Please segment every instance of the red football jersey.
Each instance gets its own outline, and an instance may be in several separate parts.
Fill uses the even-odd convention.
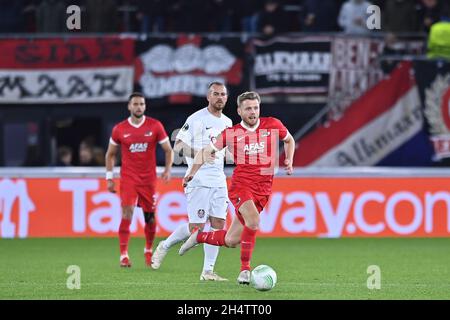
[[[156,146],[165,142],[169,139],[165,130],[161,122],[153,118],[143,116],[142,122],[138,125],[133,124],[130,118],[119,123],[113,128],[110,143],[121,146],[122,165],[121,166],[121,179],[140,185],[156,183],[157,176],[156,173]]]
[[[233,174],[230,189],[249,188],[255,193],[262,195],[266,195],[271,193],[274,170],[278,163],[278,158],[279,140],[285,140],[289,133],[285,126],[278,119],[271,117],[264,117],[259,119],[259,124],[253,128],[250,128],[243,122],[232,127],[224,130],[218,138],[212,144],[216,150],[220,150],[227,146],[232,154],[236,165]]]

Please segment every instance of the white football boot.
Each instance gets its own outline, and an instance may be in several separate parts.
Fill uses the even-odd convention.
[[[200,277],[200,280],[203,281],[228,281],[228,279],[222,277],[215,273],[216,272],[210,271],[203,271]]]
[[[250,284],[250,280],[251,274],[249,270],[244,270],[242,271],[241,271],[237,279],[237,281],[239,284],[243,284],[248,285]]]
[[[152,262],[151,267],[156,270],[159,269],[161,264],[168,252],[168,249],[165,249],[163,245],[165,241],[161,241],[158,245],[152,257]]]

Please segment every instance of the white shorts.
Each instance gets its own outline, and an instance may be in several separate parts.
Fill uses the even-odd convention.
[[[227,187],[214,188],[202,187],[189,187],[184,189],[187,199],[187,210],[190,223],[206,223],[208,216],[210,216],[226,220],[227,211],[229,203]]]

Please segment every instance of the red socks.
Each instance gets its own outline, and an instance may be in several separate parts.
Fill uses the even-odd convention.
[[[119,234],[120,254],[123,255],[127,255],[128,253],[128,244],[130,236],[130,228],[131,220],[126,219],[122,218],[119,228]]]
[[[252,254],[255,244],[256,240],[256,236],[257,230],[253,230],[245,226],[241,236],[241,270],[250,270],[250,262]],[[225,246],[225,240],[226,230],[220,230],[212,232],[199,232],[197,236],[197,241],[200,243],[206,243],[217,246]]]
[[[199,232],[197,236],[197,241],[200,243],[206,243],[217,246],[225,246],[225,236],[227,232],[226,230],[216,230],[218,231],[208,232]]]
[[[246,270],[250,270],[250,262],[252,254],[255,244],[256,240],[256,236],[257,230],[253,230],[249,228],[245,225],[241,237],[241,271]]]
[[[144,229],[146,241],[146,250],[151,250],[152,248],[155,236],[156,228],[156,221],[151,222],[153,223],[146,223]]]

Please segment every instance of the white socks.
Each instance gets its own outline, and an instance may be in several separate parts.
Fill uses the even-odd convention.
[[[178,228],[174,231],[172,233],[165,241],[164,239],[163,248],[168,249],[174,245],[178,243],[187,239],[190,235],[189,225],[190,224],[186,223],[176,227]]]
[[[220,246],[209,245],[211,244],[204,243],[204,259],[203,272],[208,271],[213,271],[219,251]],[[216,231],[220,229],[215,229],[211,227],[209,231]]]
[[[166,240],[164,240],[163,247],[167,250],[174,245],[180,242],[186,240],[190,236],[189,225],[188,223],[178,226]],[[205,243],[204,246],[204,260],[203,271],[213,271],[218,256],[219,250],[219,246],[210,245]],[[211,227],[209,231],[216,231],[219,229],[215,229]]]

